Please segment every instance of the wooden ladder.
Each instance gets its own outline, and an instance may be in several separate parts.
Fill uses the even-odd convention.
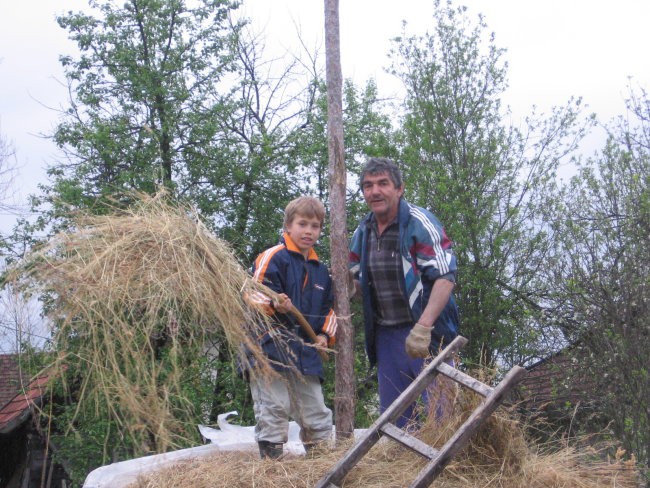
[[[496,387],[491,387],[452,367],[447,363],[467,342],[466,338],[459,336],[432,360],[411,384],[364,433],[343,457],[320,479],[314,488],[339,488],[344,479],[351,470],[382,436],[386,436],[428,459],[428,463],[411,484],[410,488],[427,488],[457,453],[462,449],[469,439],[502,402],[505,396],[519,381],[526,373],[525,369],[518,366],[513,367]],[[438,451],[396,426],[395,422],[411,403],[415,401],[439,373],[474,391],[485,398],[482,402],[447,442]]]

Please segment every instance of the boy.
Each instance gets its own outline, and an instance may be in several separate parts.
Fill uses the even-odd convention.
[[[317,198],[302,196],[290,202],[285,210],[282,241],[258,256],[253,266],[253,277],[280,295],[278,302],[254,303],[263,306],[267,314],[272,315],[275,326],[259,338],[260,345],[278,376],[269,379],[251,375],[250,384],[256,422],[255,431],[261,457],[275,459],[283,454],[283,444],[287,441],[289,416],[300,426],[300,437],[308,454],[315,445],[329,440],[332,429],[332,411],[325,405],[321,385],[323,378],[322,360],[315,346],[324,347],[333,344],[337,326],[336,317],[332,308],[332,293],[331,280],[327,267],[320,262],[313,248],[320,235],[325,215],[325,208]],[[289,312],[292,305],[304,315],[317,336],[317,343],[313,345]]]

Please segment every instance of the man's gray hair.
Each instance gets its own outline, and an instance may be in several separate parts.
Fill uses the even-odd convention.
[[[383,173],[387,173],[396,188],[401,188],[403,184],[402,176],[396,162],[393,161],[387,158],[377,157],[370,157],[361,172],[360,179],[360,186],[363,187],[364,179],[366,175],[375,175]]]

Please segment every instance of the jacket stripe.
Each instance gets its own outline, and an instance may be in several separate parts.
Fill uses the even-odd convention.
[[[422,213],[417,207],[409,204],[409,206],[411,213],[422,225],[429,234],[433,245],[434,257],[437,263],[437,267],[441,275],[447,274],[450,270],[447,260],[445,258],[445,253],[441,245],[442,237],[439,232],[431,222]]]
[[[253,291],[244,293],[243,297],[246,303],[250,305],[254,308],[270,316],[276,312],[271,305],[271,300],[269,297],[258,291]]]
[[[268,249],[258,256],[256,260],[256,264],[255,268],[254,279],[259,282],[263,283],[265,274],[271,259],[276,253],[285,248],[284,244],[280,244]]]
[[[338,324],[336,315],[333,309],[331,309],[326,317],[325,321],[322,327],[322,331],[326,333],[330,338],[330,345],[332,345],[337,331]]]

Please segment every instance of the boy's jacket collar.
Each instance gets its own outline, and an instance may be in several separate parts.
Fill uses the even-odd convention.
[[[302,254],[298,247],[291,238],[290,235],[285,232],[283,234],[283,239],[284,243],[288,250],[297,253]],[[308,261],[309,260],[319,261],[318,256],[313,247],[309,249]]]

